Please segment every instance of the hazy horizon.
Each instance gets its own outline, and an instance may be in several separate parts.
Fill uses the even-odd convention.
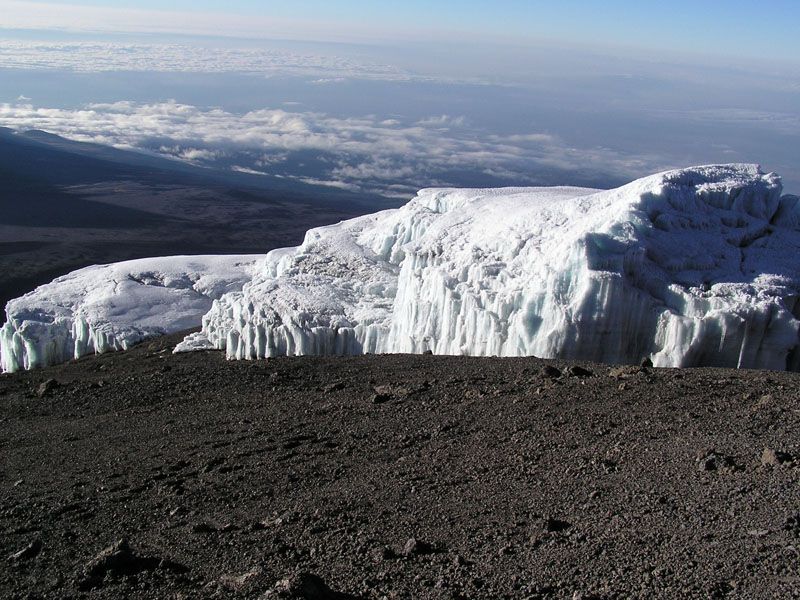
[[[555,8],[539,2],[405,4],[401,7],[311,2],[268,10],[257,2],[238,0],[231,2],[38,2],[0,1],[0,126],[43,130],[69,138],[159,154],[209,168],[260,173],[350,190],[404,198],[420,187],[578,184],[609,187],[661,170],[708,163],[755,162],[782,175],[787,192],[800,192],[800,168],[795,159],[800,141],[800,43],[791,30],[800,10],[787,1],[758,4],[770,16],[769,36],[736,36],[752,28],[756,5],[748,2],[672,3],[669,10],[619,1],[599,7],[579,7],[574,1]]]

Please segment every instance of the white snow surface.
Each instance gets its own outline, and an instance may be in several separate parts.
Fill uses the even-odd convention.
[[[210,309],[213,301],[228,292],[240,289],[256,271],[256,264],[263,256],[248,255],[244,256],[181,256],[135,260],[77,270],[8,303],[6,307],[7,321],[0,330],[0,364],[5,373],[59,363],[91,353],[125,349],[149,337],[166,334],[199,326],[202,315]]]
[[[73,273],[8,304],[9,321],[0,333],[3,370],[30,368],[93,352],[123,348],[145,337],[195,326],[202,312],[202,331],[189,336],[175,351],[217,348],[233,359],[255,359],[283,355],[399,352],[561,358],[635,364],[648,356],[656,366],[718,366],[798,370],[800,321],[800,197],[783,195],[779,177],[754,165],[716,165],[664,172],[607,192],[582,188],[425,189],[405,206],[310,230],[301,246],[272,251],[264,257],[177,257],[93,267]]]
[[[782,196],[780,178],[753,165],[717,165],[672,171],[650,176],[609,192],[577,188],[427,189],[403,207],[308,231],[302,246],[270,252],[260,271],[239,291],[223,295],[203,318],[203,331],[188,337],[177,349],[222,348],[231,359],[255,359],[280,355],[385,353],[390,352],[547,357],[634,364],[649,356],[656,366],[714,366],[797,369],[800,278],[800,207],[797,196]]]

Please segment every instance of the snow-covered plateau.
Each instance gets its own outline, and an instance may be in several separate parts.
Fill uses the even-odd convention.
[[[0,330],[0,361],[3,371],[10,372],[55,364],[88,354],[125,349],[147,338],[199,326],[201,318],[211,307],[212,301],[233,290],[240,290],[256,270],[256,264],[263,256],[182,256],[133,260],[107,265],[89,267],[73,272],[8,303],[6,307],[7,321]]]
[[[301,246],[274,251],[228,274],[210,267],[218,283],[212,293],[161,285],[157,294],[132,279],[133,297],[115,287],[120,274],[132,270],[131,263],[86,269],[59,279],[7,304],[8,321],[1,334],[3,369],[30,368],[94,351],[121,348],[150,335],[198,325],[203,302],[212,305],[202,318],[202,331],[189,336],[175,351],[216,348],[232,359],[255,359],[280,355],[384,353],[391,352],[548,357],[636,364],[648,356],[656,366],[718,366],[798,370],[800,318],[800,197],[782,194],[780,178],[753,165],[719,165],[668,171],[607,191],[580,188],[426,189],[404,206],[309,231]],[[180,279],[189,259],[154,259]],[[77,280],[92,280],[89,289]]]

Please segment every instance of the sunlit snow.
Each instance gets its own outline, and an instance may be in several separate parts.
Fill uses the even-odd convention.
[[[656,366],[715,366],[797,369],[800,280],[800,209],[797,196],[782,196],[780,178],[753,165],[721,165],[672,171],[641,179],[618,189],[601,191],[579,188],[427,189],[403,207],[308,231],[302,246],[274,251],[253,266],[247,282],[218,297],[202,319],[202,331],[186,338],[177,351],[210,348],[224,350],[231,359],[255,359],[281,355],[407,352],[468,355],[528,356],[636,363],[648,356]],[[126,345],[78,343],[64,333],[60,310],[84,316],[70,321],[72,331],[96,320],[95,302],[67,286],[68,276],[8,304],[9,319],[0,336],[4,369],[25,368]],[[139,317],[123,309],[113,314],[106,308],[117,290],[106,286],[103,319],[115,331],[134,331]],[[189,316],[178,325],[165,313],[157,324],[164,332],[191,326]],[[129,343],[143,338],[141,333],[121,337]]]
[[[7,321],[0,331],[0,362],[4,371],[13,371],[50,365],[80,357],[86,354],[125,349],[149,337],[179,331],[198,326],[202,315],[210,309],[213,300],[228,292],[240,289],[252,274],[259,256],[180,256],[135,260],[81,269],[60,278],[8,303],[6,307]]]

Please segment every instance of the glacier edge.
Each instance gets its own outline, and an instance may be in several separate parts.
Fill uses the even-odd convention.
[[[240,292],[222,297],[203,318],[203,332],[188,339],[177,351],[190,350],[198,344],[223,350],[231,359],[254,359],[287,354],[343,354],[398,352],[562,358],[633,364],[647,357],[661,367],[718,366],[774,369],[797,368],[799,260],[798,198],[781,194],[780,178],[753,165],[719,165],[664,172],[609,191],[556,188],[482,190],[424,189],[405,207],[309,232],[302,246],[282,252],[278,263],[255,276]]]
[[[609,191],[578,188],[424,189],[405,206],[310,230],[301,245],[251,257],[163,257],[146,266],[121,263],[77,271],[7,304],[8,323],[0,330],[0,359],[4,371],[43,366],[89,353],[125,348],[147,337],[203,325],[175,350],[222,349],[230,359],[256,359],[284,355],[408,352],[487,356],[533,356],[616,363],[637,363],[646,357],[661,367],[706,366],[800,370],[800,258],[800,198],[783,194],[779,177],[750,164],[702,166],[660,173]]]
[[[198,326],[202,315],[210,309],[213,299],[235,289],[240,289],[253,273],[257,262],[264,257],[257,255],[238,256],[183,256],[140,259],[79,269],[8,303],[6,307],[7,320],[0,330],[0,365],[5,372],[36,368],[76,359],[88,354],[126,349],[145,339]]]

